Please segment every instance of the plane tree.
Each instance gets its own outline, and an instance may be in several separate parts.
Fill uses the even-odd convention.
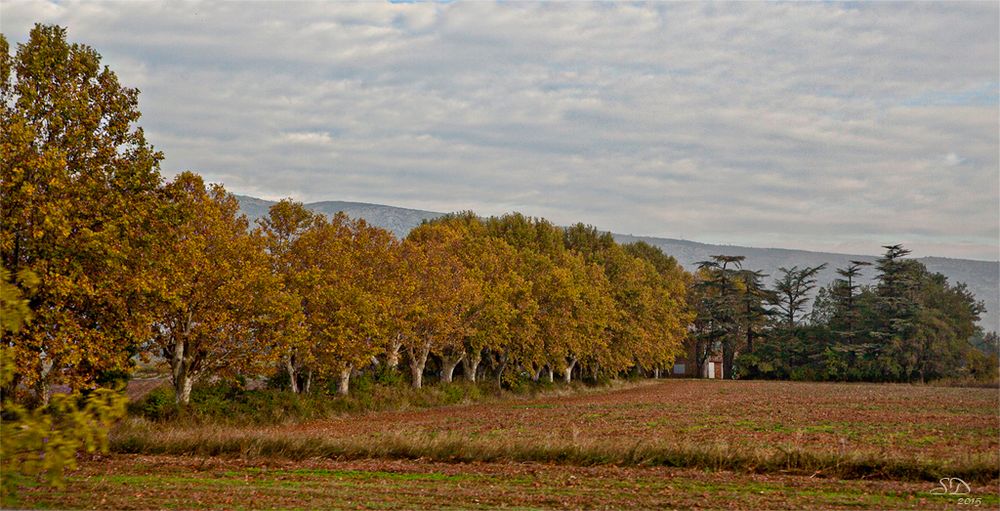
[[[208,375],[223,376],[259,372],[272,365],[277,354],[278,339],[296,311],[293,301],[271,269],[263,236],[248,230],[248,220],[238,213],[238,201],[218,185],[206,186],[200,176],[186,171],[164,187],[163,193],[168,203],[165,219],[171,226],[154,257],[156,273],[151,285],[156,302],[152,336],[148,349],[158,352],[169,362],[177,403],[188,404],[194,383]]]
[[[299,278],[304,270],[302,252],[304,247],[300,240],[303,234],[322,224],[320,217],[306,209],[301,203],[286,199],[272,205],[267,216],[259,221],[260,229],[265,241],[265,245],[271,261],[272,268],[294,300],[299,313],[299,323],[289,326],[283,347],[283,365],[288,374],[292,393],[308,392],[311,379],[312,350],[309,349],[309,338],[306,334],[306,317],[303,313],[302,294],[298,286],[303,281]]]
[[[159,241],[155,219],[160,207],[160,162],[163,156],[147,142],[143,130],[139,127],[138,90],[122,85],[113,71],[101,65],[101,56],[89,46],[68,42],[65,28],[38,24],[12,56],[6,37],[0,35],[0,192],[0,263],[14,275],[31,272],[39,281],[29,296],[35,319],[17,332],[4,336],[16,366],[4,393],[13,397],[17,388],[34,388],[37,400],[47,402],[50,384],[65,384],[76,389],[97,385],[111,375],[129,372],[132,359],[150,326],[148,253]],[[14,283],[23,291],[29,291],[22,283]]]
[[[412,387],[418,388],[422,387],[423,375],[428,358],[432,352],[455,364],[461,360],[464,349],[463,341],[469,328],[462,320],[468,307],[477,300],[477,290],[459,256],[462,245],[461,234],[443,225],[433,224],[424,224],[411,231],[404,243],[406,248],[405,255],[415,281],[412,309],[409,315],[411,319],[410,334],[403,341],[410,365]]]
[[[384,270],[394,256],[398,243],[389,231],[368,224],[363,220],[352,220],[341,212],[328,219],[321,217],[299,237],[300,266],[294,289],[299,293],[308,337],[307,345],[316,369],[321,376],[338,378],[338,394],[348,394],[351,374],[355,368],[368,364],[373,357],[384,352],[392,308],[392,287],[385,284],[394,277]]]

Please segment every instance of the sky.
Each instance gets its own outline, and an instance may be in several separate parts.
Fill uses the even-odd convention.
[[[887,244],[903,243],[916,254],[996,260],[1000,251],[1000,68],[1000,3],[414,3],[346,3],[16,2],[0,3],[0,29],[12,44],[24,41],[34,22],[67,26],[70,40],[93,46],[125,85],[140,88],[141,124],[153,146],[165,153],[164,176],[191,169],[237,193],[269,199],[361,201],[444,212],[470,209],[484,215],[518,211],[562,224],[582,222],[619,233],[680,238],[711,243],[876,254]]]

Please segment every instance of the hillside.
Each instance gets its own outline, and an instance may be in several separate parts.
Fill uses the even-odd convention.
[[[828,268],[818,275],[820,285],[826,285],[836,277],[835,268],[846,267],[850,260],[875,261],[875,256],[829,253],[790,249],[760,248],[709,244],[677,239],[615,234],[617,241],[625,243],[640,240],[660,248],[666,253],[673,256],[687,269],[695,269],[697,262],[718,254],[746,256],[745,266],[775,276],[781,267],[810,266],[828,263]],[[1000,262],[932,257],[918,258],[930,271],[944,274],[952,282],[964,282],[987,307],[981,323],[986,330],[1000,330]],[[343,210],[349,217],[360,218],[392,232],[401,238],[424,220],[439,217],[442,213],[365,203],[337,201],[325,201],[306,204],[308,209],[330,215]],[[272,201],[237,195],[243,212],[252,222],[266,215]],[[868,268],[862,283],[870,283],[875,270]]]

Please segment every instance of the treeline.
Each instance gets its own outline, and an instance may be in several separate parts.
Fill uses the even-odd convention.
[[[51,383],[90,384],[129,368],[134,354],[161,356],[169,365],[178,403],[188,403],[193,384],[208,377],[263,377],[281,367],[293,392],[308,392],[314,379],[339,381],[338,392],[347,394],[351,372],[374,365],[396,370],[402,360],[408,367],[412,386],[420,387],[430,358],[443,381],[451,381],[457,368],[469,382],[491,373],[499,382],[527,371],[534,378],[615,375],[632,368],[669,368],[682,345],[691,316],[685,301],[687,275],[674,260],[646,244],[621,246],[592,227],[578,225],[568,229],[516,214],[482,220],[469,213],[448,216],[416,228],[405,240],[397,240],[388,231],[339,214],[329,219],[287,199],[272,207],[269,216],[253,228],[239,212],[237,200],[220,186],[206,186],[198,175],[188,172],[152,190],[142,232],[129,235],[152,239],[115,265],[98,268],[113,281],[96,282],[98,271],[70,275],[83,284],[51,289],[61,275],[46,272],[51,262],[29,257],[44,248],[27,240],[18,241],[26,267],[42,278],[31,294],[35,320],[11,338],[19,383],[35,387],[42,397]],[[84,322],[105,319],[108,323],[130,318],[134,332],[97,327],[86,346],[79,342]],[[82,303],[102,299],[101,306],[48,315],[68,301]],[[69,261],[57,271],[92,260],[93,252],[79,251],[82,261]],[[68,362],[83,348],[89,351],[86,365]],[[108,294],[93,294],[94,289],[108,289]],[[69,248],[72,236],[59,241]]]
[[[308,212],[301,204],[284,200],[273,207],[259,230],[276,273],[295,306],[289,316],[294,327],[284,327],[282,357],[293,391],[308,390],[313,374],[340,379],[339,391],[346,394],[352,370],[375,364],[395,370],[402,359],[408,367],[412,385],[420,388],[429,358],[434,358],[441,381],[450,382],[458,370],[467,381],[478,381],[486,372],[499,380],[527,372],[533,380],[561,378],[568,382],[574,374],[615,375],[635,367],[648,370],[669,367],[681,349],[691,315],[685,301],[686,274],[674,260],[647,245],[620,246],[609,236],[581,224],[565,230],[542,220],[516,214],[481,220],[471,213],[450,215],[415,228],[405,240],[397,241],[386,231],[338,214],[331,219]]]
[[[951,285],[943,275],[929,272],[920,261],[903,258],[910,252],[899,245],[891,245],[874,266],[859,260],[836,270],[838,278],[816,292],[812,309],[807,308],[817,287],[816,275],[826,266],[781,268],[772,289],[761,285],[767,275],[742,267],[743,257],[718,256],[700,264],[691,293],[691,302],[697,311],[693,338],[699,369],[712,353],[721,353],[726,377],[840,381],[921,382],[947,377],[995,380],[997,376],[997,333],[985,334],[977,324],[984,307],[962,283]],[[874,271],[875,285],[859,285],[863,272]]]
[[[339,392],[348,393],[352,373],[367,368],[407,372],[412,385],[420,387],[426,374],[476,381],[489,376],[501,384],[521,377],[539,380],[615,377],[627,372],[657,376],[681,353],[694,353],[699,368],[712,354],[722,353],[729,377],[907,381],[988,372],[990,360],[968,346],[981,307],[963,285],[952,286],[892,246],[877,268],[879,283],[870,289],[856,286],[861,263],[841,270],[843,279],[821,292],[812,314],[804,317],[818,268],[784,270],[774,290],[764,288],[761,274],[742,269],[740,258],[718,256],[690,275],[674,259],[645,243],[618,245],[610,235],[584,225],[562,228],[517,214],[485,219],[464,212],[421,225],[402,240],[361,220],[314,215],[294,201],[280,201],[259,225],[249,225],[233,196],[188,171],[165,183],[158,170],[163,155],[147,142],[138,122],[137,90],[122,86],[91,47],[67,43],[64,28],[38,25],[11,56],[6,39],[0,36],[0,215],[0,258],[17,304],[27,303],[19,329],[3,327],[2,355],[15,368],[2,379],[4,396],[45,401],[53,384],[84,390],[129,378],[138,358],[159,357],[168,365],[178,401],[185,402],[199,379],[284,374],[293,393],[309,391],[317,380],[335,381]]]

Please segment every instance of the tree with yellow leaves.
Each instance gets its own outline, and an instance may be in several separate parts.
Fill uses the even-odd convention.
[[[272,365],[278,353],[279,340],[288,325],[294,325],[295,303],[284,290],[281,280],[272,272],[262,235],[249,232],[247,219],[238,213],[238,201],[218,185],[206,187],[200,176],[186,171],[163,188],[168,205],[164,216],[171,228],[155,256],[157,275],[155,286],[158,303],[151,348],[158,351],[170,364],[172,381],[179,405],[189,403],[193,383],[208,375],[222,376],[259,372]]]
[[[329,220],[319,217],[312,227],[301,234],[296,249],[299,269],[293,289],[300,295],[311,356],[321,374],[339,377],[338,393],[347,395],[352,369],[368,363],[373,356],[383,353],[391,315],[391,273],[385,271],[397,248],[397,242],[389,231],[372,226],[361,220],[351,220],[341,212]]]
[[[284,341],[281,348],[284,367],[288,374],[292,393],[308,392],[312,379],[313,352],[310,348],[305,316],[302,312],[302,293],[298,287],[302,282],[300,275],[304,271],[302,254],[303,246],[299,239],[311,229],[318,228],[324,224],[320,216],[307,210],[301,203],[286,199],[274,204],[269,211],[269,215],[259,221],[273,270],[281,280],[296,309],[295,324],[288,325],[283,337]]]
[[[424,368],[431,352],[439,355],[452,370],[462,358],[464,348],[463,340],[468,332],[468,325],[462,320],[471,304],[477,300],[476,287],[460,257],[464,245],[461,233],[442,224],[424,224],[413,230],[404,242],[406,258],[415,281],[412,309],[410,315],[412,322],[409,335],[403,342],[410,364],[412,386],[419,389],[422,385]]]
[[[65,468],[74,469],[78,450],[108,452],[107,434],[111,424],[125,414],[125,397],[110,389],[99,389],[83,399],[80,394],[56,394],[48,404],[31,409],[10,401],[9,394],[4,394],[0,409],[3,419],[0,423],[0,505],[16,508],[16,487],[30,477],[43,478],[53,485],[61,488]],[[23,297],[18,286],[12,285],[8,270],[0,265],[0,338],[16,333],[33,318],[27,299]],[[13,362],[8,355],[9,349],[5,344],[0,344],[0,385],[7,385],[13,375]],[[23,271],[17,279],[22,287],[33,289],[38,282],[29,272]]]
[[[162,156],[146,142],[142,129],[136,127],[138,90],[121,86],[114,72],[101,65],[100,55],[88,46],[67,43],[65,28],[36,25],[14,56],[10,55],[7,40],[0,34],[0,215],[0,260],[14,275],[29,270],[41,280],[31,297],[34,320],[16,333],[5,336],[16,368],[5,389],[36,388],[35,397],[43,403],[48,399],[50,384],[59,383],[78,388],[93,386],[102,375],[130,370],[130,359],[148,332],[150,320],[147,298],[149,252],[161,236],[152,228],[159,201],[157,190],[161,180],[158,169]]]

